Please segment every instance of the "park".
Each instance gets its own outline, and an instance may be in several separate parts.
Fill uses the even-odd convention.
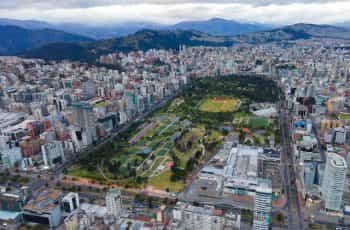
[[[196,170],[200,167],[215,154],[227,132],[219,127],[228,125],[238,127],[247,125],[251,128],[263,129],[269,127],[271,122],[267,119],[252,116],[249,112],[249,102],[276,101],[278,89],[273,81],[254,76],[241,76],[237,75],[215,78],[208,78],[198,79],[182,89],[178,96],[143,120],[134,125],[115,139],[110,141],[106,144],[99,146],[98,150],[86,156],[82,157],[65,171],[68,177],[83,178],[111,186],[117,186],[121,188],[143,189],[148,187],[169,192],[178,192],[182,190]],[[240,118],[236,115],[245,114],[245,116]]]
[[[200,105],[199,110],[203,112],[212,112],[216,113],[223,112],[232,112],[236,110],[239,104],[239,101],[236,99],[228,97],[218,96],[213,97],[207,98],[202,101]]]

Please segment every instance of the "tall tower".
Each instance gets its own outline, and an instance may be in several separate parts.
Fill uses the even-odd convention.
[[[119,189],[111,189],[106,195],[106,204],[109,215],[110,214],[117,218],[120,217],[122,206],[121,193]]]
[[[253,229],[258,230],[268,230],[269,228],[270,222],[270,218],[272,206],[272,191],[271,180],[258,178],[258,185],[256,189],[255,202],[254,212]]]
[[[328,153],[327,158],[325,170],[323,177],[323,180],[321,190],[321,194],[324,201],[326,210],[335,211],[340,211],[341,206],[343,197],[345,180],[347,168],[347,163],[343,157],[334,153]]]
[[[93,107],[89,104],[85,102],[75,102],[71,104],[75,114],[75,125],[82,129],[82,136],[86,137],[86,144],[88,145],[92,143],[93,141],[97,140],[96,125],[96,118],[93,109]]]

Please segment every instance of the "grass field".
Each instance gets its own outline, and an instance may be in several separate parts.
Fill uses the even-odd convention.
[[[155,187],[157,189],[164,190],[168,189],[171,192],[177,192],[182,190],[184,186],[184,183],[181,181],[172,182],[170,178],[171,178],[171,172],[169,171],[167,171],[157,176],[150,179],[148,184]]]
[[[223,112],[232,112],[236,109],[239,101],[233,98],[225,97],[211,97],[213,98],[208,98],[202,101],[199,107],[199,110],[203,112],[216,112],[214,113]]]
[[[340,114],[339,114],[338,118],[341,120],[347,122],[345,123],[350,123],[350,114],[348,113],[342,113]]]
[[[252,116],[246,115],[248,116],[239,116],[234,118],[233,124],[239,126],[251,129],[262,129],[266,128],[269,124],[269,120],[265,118]]]

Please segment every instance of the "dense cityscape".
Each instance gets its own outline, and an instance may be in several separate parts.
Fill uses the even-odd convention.
[[[247,228],[264,229],[271,225],[296,228],[315,223],[340,225],[349,223],[349,187],[346,180],[350,135],[349,67],[350,55],[342,42],[332,40],[302,41],[284,45],[272,44],[255,46],[247,45],[224,48],[204,47],[180,47],[180,51],[154,50],[125,53],[119,52],[100,57],[99,63],[119,66],[119,71],[75,62],[49,62],[38,59],[23,59],[15,57],[0,58],[1,72],[1,159],[2,165],[1,216],[6,226],[15,228],[24,222],[46,224],[53,228],[75,229],[75,226],[85,227],[112,226],[123,229],[127,226],[138,226],[144,229],[232,229]],[[207,78],[217,82],[226,75],[229,80],[250,79],[250,75],[276,82],[275,87],[281,90],[279,97],[272,101],[249,101],[247,113],[242,107],[246,105],[242,98],[230,108],[230,96],[203,99],[215,101],[206,105],[200,100],[198,109],[212,109],[214,103],[228,103],[220,109],[228,110],[232,120],[217,127],[197,126],[192,119],[161,111],[164,106],[179,108],[184,101],[183,91],[189,90],[187,86]],[[118,143],[118,135],[131,129],[130,138],[127,143],[127,153],[116,148],[116,154],[125,154],[132,158],[109,162],[88,172],[86,168],[77,166],[85,154],[93,163],[95,155],[103,154],[100,146],[108,146]],[[190,170],[183,183],[173,182],[173,178],[161,177],[174,169],[176,158],[169,153],[174,148],[184,148],[183,154],[191,155],[195,150],[191,163],[185,162],[185,169],[190,164],[196,164],[198,168]],[[114,176],[113,172],[122,173],[129,178],[136,174],[135,183],[122,183],[122,177]],[[155,144],[156,135],[163,135],[159,142]]]
[[[42,229],[73,230],[125,230],[191,230],[252,229],[257,230],[280,229],[350,229],[350,30],[334,26],[301,24],[267,30],[267,25],[258,30],[258,25],[245,25],[247,31],[237,33],[211,34],[206,27],[205,33],[181,29],[173,32],[167,27],[159,27],[162,32],[145,29],[113,41],[114,33],[99,40],[104,31],[95,31],[94,39],[82,37],[90,33],[87,27],[77,35],[62,35],[57,24],[46,38],[51,41],[42,47],[43,37],[31,34],[38,47],[19,47],[14,53],[12,45],[18,41],[10,39],[5,50],[0,40],[0,230],[38,230]],[[215,18],[210,23],[222,23],[221,19]],[[3,28],[4,19],[0,19],[0,33]],[[31,21],[26,27],[32,26],[37,22]]]

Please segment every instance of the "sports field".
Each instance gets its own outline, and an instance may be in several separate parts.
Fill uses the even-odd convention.
[[[340,113],[342,114],[338,114],[340,115],[338,116],[340,120],[344,121],[346,124],[350,124],[350,113]]]
[[[233,120],[233,124],[237,126],[240,126],[245,127],[251,129],[265,129],[269,124],[269,120],[265,118],[252,116],[246,115],[248,116],[238,116]]]
[[[202,101],[199,107],[199,110],[203,112],[212,112],[216,113],[223,112],[231,112],[235,111],[239,103],[240,102],[236,99],[228,97],[217,97],[208,98]]]

